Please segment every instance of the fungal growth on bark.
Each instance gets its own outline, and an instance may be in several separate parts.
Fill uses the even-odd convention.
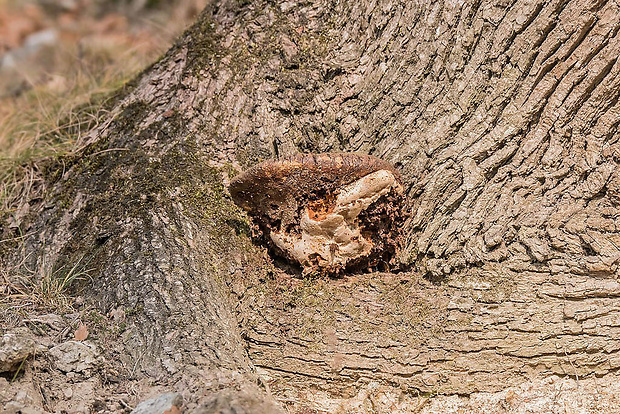
[[[344,271],[374,267],[388,268],[397,253],[404,212],[402,207],[403,191],[400,173],[389,163],[373,156],[350,153],[326,153],[322,154],[300,154],[280,160],[271,160],[258,164],[233,179],[229,188],[233,200],[252,217],[258,238],[269,246],[274,253],[302,266],[305,272],[315,271],[334,274]]]

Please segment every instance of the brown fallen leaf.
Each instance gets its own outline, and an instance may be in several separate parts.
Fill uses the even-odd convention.
[[[181,411],[176,405],[172,405],[170,409],[171,410],[167,410],[162,414],[181,414]]]
[[[85,324],[81,324],[78,329],[74,332],[74,339],[78,341],[82,341],[86,339],[88,337],[89,333],[87,328]]]

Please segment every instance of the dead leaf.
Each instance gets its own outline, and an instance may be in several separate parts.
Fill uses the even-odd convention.
[[[87,328],[85,324],[81,324],[77,330],[75,331],[74,336],[75,340],[79,341],[83,341],[84,340],[88,337],[89,333]]]
[[[168,410],[164,411],[164,414],[181,414],[181,410],[175,405],[172,405],[170,409],[171,410]]]

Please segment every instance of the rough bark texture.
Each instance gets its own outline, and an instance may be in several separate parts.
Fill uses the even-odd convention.
[[[346,2],[318,0],[311,2],[219,2],[213,5],[161,60],[146,71],[118,101],[107,118],[85,141],[82,155],[66,162],[39,213],[29,224],[39,235],[28,240],[28,249],[64,264],[85,254],[97,270],[84,295],[107,312],[121,305],[133,310],[115,351],[134,377],[145,377],[186,393],[197,407],[219,396],[229,402],[238,390],[248,396],[235,401],[251,413],[256,404],[273,404],[257,384],[256,366],[277,400],[295,407],[326,407],[317,401],[354,399],[363,389],[387,389],[397,405],[417,397],[441,394],[467,396],[479,392],[494,392],[551,375],[579,378],[597,376],[611,384],[620,363],[619,262],[620,145],[619,6],[616,2],[575,0],[402,2],[389,0]],[[231,175],[267,158],[300,152],[353,151],[373,154],[397,165],[412,203],[412,219],[403,224],[407,239],[400,261],[407,270],[396,274],[359,274],[336,280],[299,280],[292,269],[274,267],[261,249],[250,243],[247,219],[231,202],[224,189]],[[388,410],[389,403],[374,402],[369,410]]]

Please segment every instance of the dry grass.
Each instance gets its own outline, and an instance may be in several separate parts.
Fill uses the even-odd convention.
[[[0,72],[0,221],[10,213],[14,213],[31,198],[40,196],[44,189],[39,166],[44,159],[74,152],[83,135],[96,126],[105,114],[101,106],[104,97],[116,90],[164,52],[183,29],[192,22],[197,13],[208,0],[176,0],[169,2],[154,2],[160,7],[136,11],[132,4],[143,4],[138,1],[121,2],[109,0],[85,0],[76,4],[88,5],[61,14],[45,15],[43,7],[28,14],[20,13],[20,6],[25,11],[49,2],[0,0],[0,17],[4,14],[4,23],[29,15],[39,30],[55,30],[58,34],[58,44],[45,48],[7,72]],[[15,32],[23,28],[24,24],[16,26]]]
[[[36,304],[46,309],[59,309],[61,310],[71,308],[71,300],[68,294],[74,283],[86,279],[90,279],[90,272],[93,270],[88,268],[82,257],[71,265],[65,265],[57,269],[53,269],[44,259],[38,271],[34,272],[31,276],[26,278],[26,286],[29,290],[29,297],[34,299]]]
[[[27,85],[26,91],[15,97],[0,98],[0,217],[16,210],[31,198],[39,196],[43,188],[39,165],[44,160],[50,157],[57,157],[75,151],[83,136],[97,125],[105,114],[102,104],[105,98],[134,76],[161,53],[165,46],[158,49],[134,47],[127,48],[127,43],[93,46],[77,55],[63,46],[53,51],[55,60],[64,62],[53,75],[46,74],[46,81],[38,83],[33,81]]]
[[[113,67],[96,77],[92,77],[82,72],[77,73],[70,86],[60,91],[55,91],[48,85],[34,87],[21,96],[9,100],[0,101],[0,216],[15,212],[30,199],[40,196],[43,190],[40,163],[50,157],[56,157],[73,152],[83,136],[96,126],[105,113],[101,105],[103,98],[115,90],[140,69],[141,65],[136,63],[130,69],[125,66],[122,72]]]
[[[0,274],[4,282],[1,288],[0,305],[0,311],[4,316],[4,320],[6,321],[41,310],[47,313],[72,311],[72,300],[70,293],[76,282],[90,278],[90,270],[82,257],[71,265],[65,265],[55,269],[44,257],[38,269],[29,269],[22,264],[12,268],[0,267]]]

